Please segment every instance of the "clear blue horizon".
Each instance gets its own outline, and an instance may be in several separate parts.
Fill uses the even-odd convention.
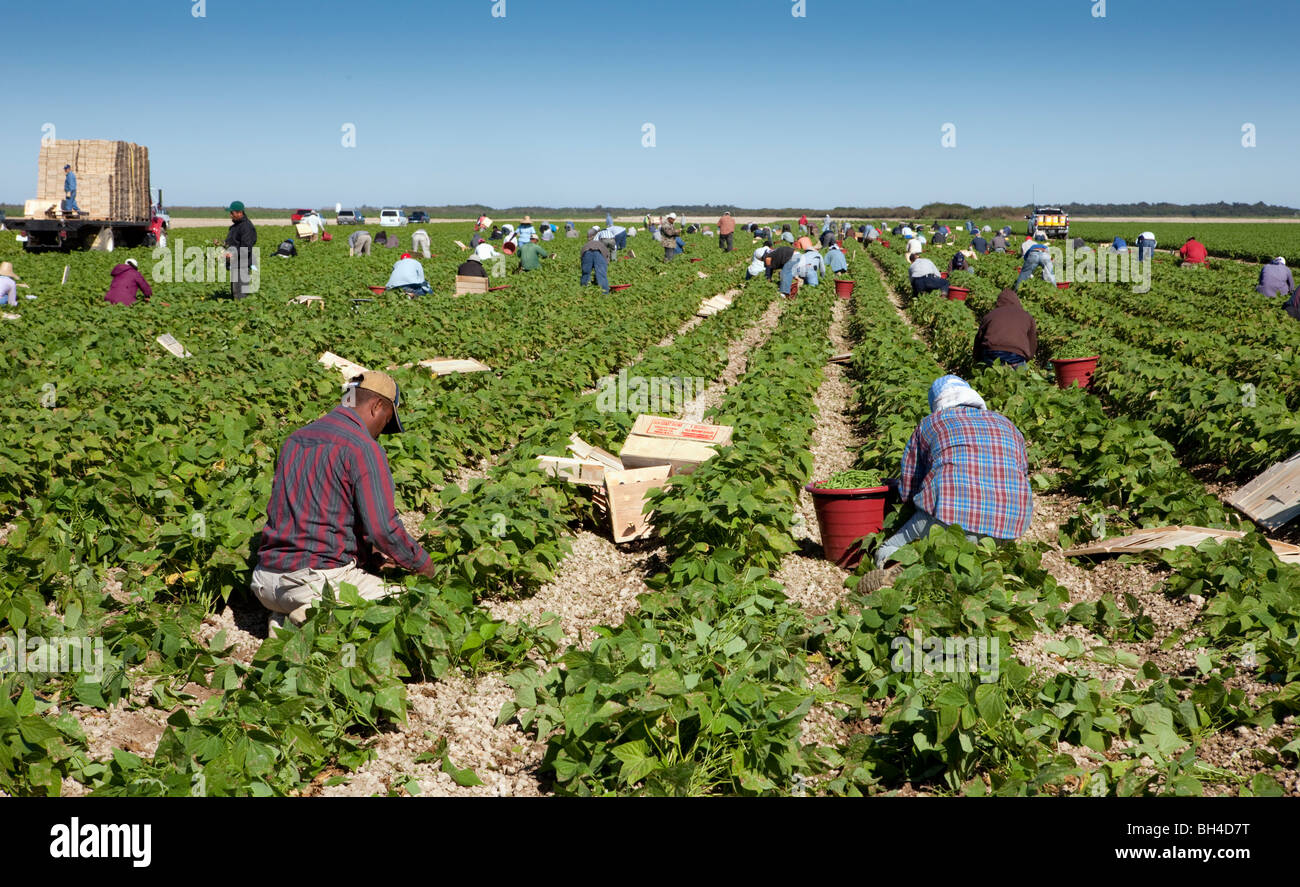
[[[791,16],[796,0],[555,4],[532,0],[294,4],[237,0],[196,0],[143,0],[129,7],[76,0],[53,7],[23,3],[5,11],[9,47],[56,47],[72,61],[25,64],[13,83],[0,143],[0,193],[8,203],[35,196],[37,154],[46,123],[60,139],[125,139],[150,147],[152,184],[174,205],[218,205],[236,199],[267,206],[486,204],[492,206],[731,204],[748,207],[924,204],[935,200],[991,205],[1043,202],[1258,202],[1300,206],[1300,183],[1293,166],[1300,119],[1287,71],[1289,39],[1300,22],[1300,5],[1199,0],[1108,1],[1104,18],[1093,17],[1096,0],[1053,0],[1039,8],[938,0],[880,5],[848,0],[804,0],[805,17]],[[1255,126],[1256,147],[1242,147],[1244,124]],[[941,145],[945,123],[955,126],[955,147]],[[645,123],[654,124],[655,147],[642,146]],[[355,126],[355,147],[343,146],[346,125]]]

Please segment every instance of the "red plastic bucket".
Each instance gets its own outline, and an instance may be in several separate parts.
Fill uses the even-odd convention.
[[[332,234],[328,232],[324,232],[322,235],[322,240],[327,242],[332,240]]]
[[[1070,288],[1071,284],[1068,282],[1057,282],[1056,287],[1061,290],[1066,290]]]
[[[948,290],[948,300],[965,301],[969,293],[969,288],[952,286]]]
[[[856,284],[855,280],[849,280],[839,279],[834,282],[837,296],[843,299],[850,299]]]
[[[884,523],[885,509],[890,493],[890,486],[844,490],[820,489],[810,483],[804,488],[812,494],[825,558],[846,569],[851,569],[857,565],[862,555],[860,541],[863,537],[880,531]]]
[[[949,272],[941,272],[939,276],[943,279],[948,279],[949,277]]]
[[[701,258],[690,258],[689,261],[693,263],[696,263],[701,262],[704,260]]]
[[[1051,359],[1055,371],[1058,388],[1067,389],[1075,385],[1085,389],[1089,388],[1100,356],[1066,359]]]
[[[369,286],[368,289],[373,293],[377,295],[382,295],[387,289],[383,286]]]
[[[514,255],[516,251],[516,245],[512,242],[504,244],[502,250],[505,255]]]
[[[610,291],[619,291],[624,290],[631,287],[633,284],[615,284],[610,286]]]
[[[880,242],[882,246],[887,248],[890,246],[890,242],[887,240],[883,240],[883,238]]]

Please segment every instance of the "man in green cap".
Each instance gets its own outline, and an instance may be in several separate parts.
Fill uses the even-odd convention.
[[[252,270],[256,267],[253,249],[257,239],[255,228],[245,214],[245,205],[240,201],[234,201],[226,209],[230,213],[231,223],[226,240],[227,251],[225,256],[230,278],[231,293],[232,299],[241,299],[250,294],[249,284]]]
[[[404,569],[430,578],[434,572],[431,558],[407,532],[397,514],[393,480],[385,454],[377,441],[380,435],[402,432],[398,411],[402,400],[396,382],[387,373],[370,371],[351,379],[341,404],[322,418],[291,433],[280,449],[251,591],[271,613],[269,631],[282,625],[285,619],[301,625],[310,607],[321,598],[327,583],[337,592],[344,582],[355,587],[362,598],[374,600],[400,590],[402,586],[391,586],[365,568],[376,552]]]

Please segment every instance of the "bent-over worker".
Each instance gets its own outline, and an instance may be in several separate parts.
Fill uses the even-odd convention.
[[[915,505],[915,512],[902,528],[882,543],[874,556],[877,569],[861,578],[858,591],[873,591],[892,583],[902,566],[884,567],[899,548],[926,537],[932,527],[959,526],[973,542],[981,536],[1002,540],[1017,539],[1028,530],[1032,516],[1032,499],[1024,437],[1009,419],[988,409],[983,399],[963,379],[949,374],[934,381],[928,395],[930,414],[919,422],[904,451],[898,490],[900,500]]]
[[[980,322],[974,341],[974,356],[976,361],[990,367],[998,360],[1018,369],[1027,367],[1037,353],[1038,345],[1036,324],[1033,318],[1024,308],[1014,290],[1006,288],[999,295],[994,308],[987,313]]]

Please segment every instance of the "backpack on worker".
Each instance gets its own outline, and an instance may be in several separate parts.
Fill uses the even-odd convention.
[[[293,239],[287,239],[280,243],[274,255],[282,257],[297,257],[297,251]]]

